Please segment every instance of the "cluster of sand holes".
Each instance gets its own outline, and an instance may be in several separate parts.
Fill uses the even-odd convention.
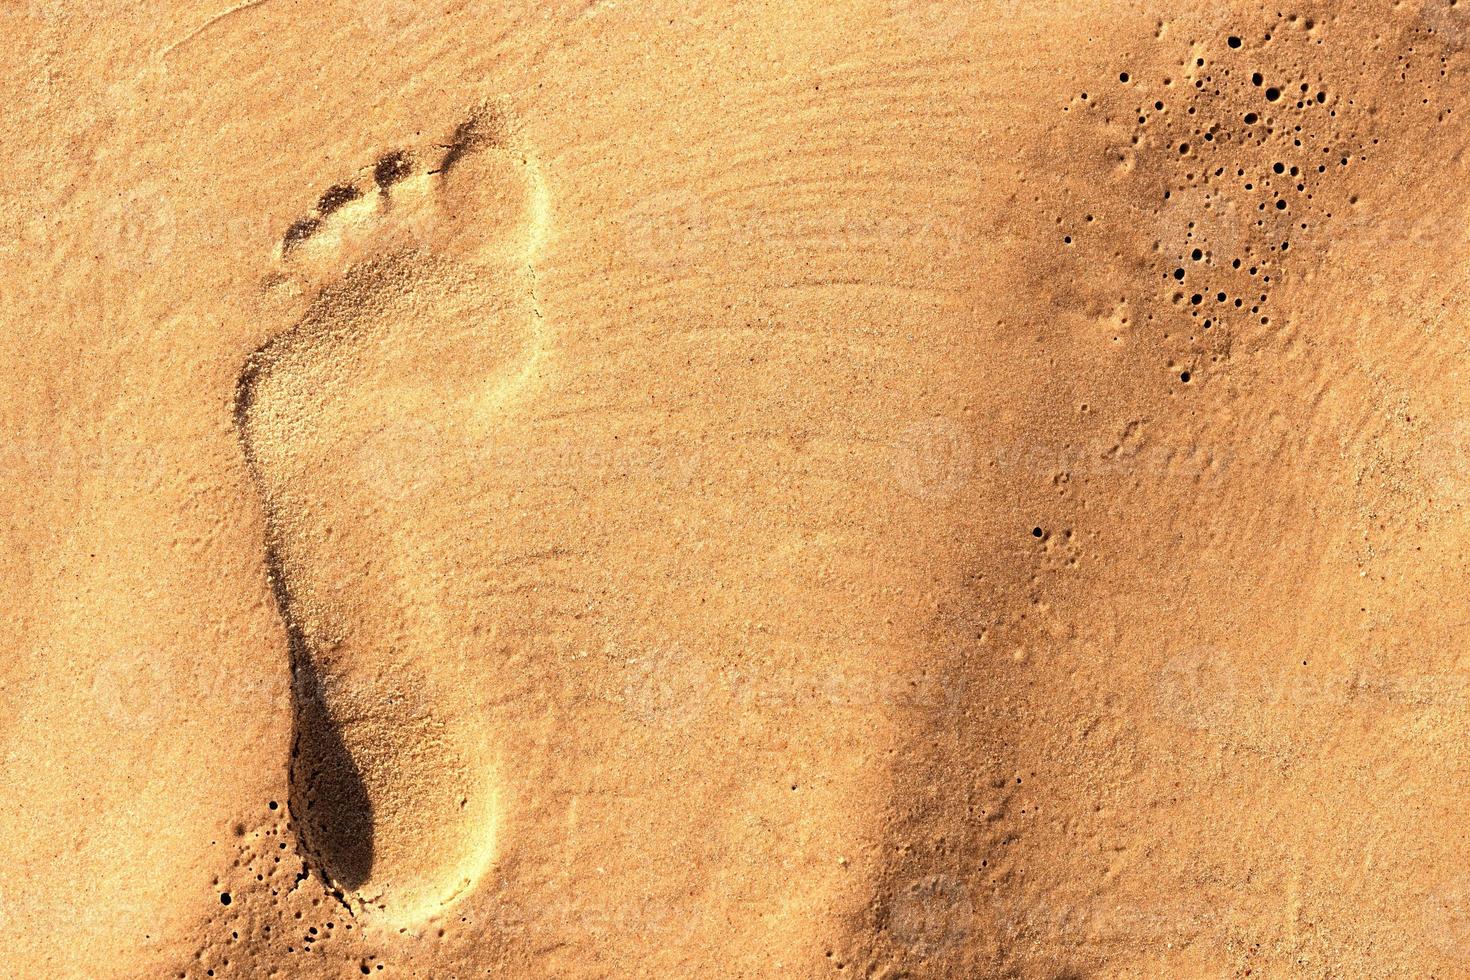
[[[238,849],[229,873],[212,879],[220,909],[206,933],[213,941],[195,951],[192,967],[176,972],[178,980],[192,980],[199,977],[249,977],[281,974],[283,958],[323,951],[329,943],[338,947],[331,960],[366,974],[384,970],[385,964],[361,949],[361,940],[354,941],[354,923],[340,918],[343,911],[321,895],[299,887],[311,877],[305,863],[292,852],[286,838],[292,830],[277,801],[269,801],[270,820],[252,832],[242,821],[231,828]]]
[[[1164,231],[1157,246],[1165,307],[1142,317],[1161,326],[1164,340],[1189,341],[1192,350],[1170,361],[1217,360],[1229,350],[1229,340],[1208,342],[1207,335],[1271,327],[1269,308],[1279,262],[1297,240],[1334,216],[1318,203],[1313,183],[1335,170],[1368,160],[1368,140],[1344,126],[1338,110],[1356,107],[1352,99],[1331,96],[1328,84],[1303,80],[1306,70],[1262,64],[1243,68],[1237,63],[1243,56],[1266,61],[1266,47],[1286,36],[1265,30],[1258,45],[1239,33],[1222,37],[1224,63],[1213,65],[1199,52],[1179,62],[1179,77],[1165,73],[1152,84],[1129,69],[1118,72],[1118,83],[1132,91],[1158,90],[1157,96],[1132,106],[1134,152],[1154,159],[1157,165],[1137,168],[1146,180],[1162,178],[1161,203],[1152,214]],[[1322,45],[1314,19],[1279,13],[1278,20]],[[1082,92],[1079,100],[1088,112],[1106,114],[1109,101]],[[1199,366],[1173,369],[1181,385],[1195,380]],[[1175,327],[1180,313],[1187,316],[1192,330],[1183,336]],[[1345,151],[1344,147],[1362,140],[1363,148]],[[1062,239],[1072,246],[1076,232]]]

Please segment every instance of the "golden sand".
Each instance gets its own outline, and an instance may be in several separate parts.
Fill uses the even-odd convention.
[[[1470,871],[1464,860],[1470,685],[1466,622],[1470,417],[1463,374],[1470,6],[1450,0],[1348,0],[1295,5],[856,0],[810,2],[182,0],[166,5],[17,0],[6,8],[0,187],[0,391],[3,790],[0,801],[0,975],[7,978],[398,977],[1453,977],[1470,975]]]

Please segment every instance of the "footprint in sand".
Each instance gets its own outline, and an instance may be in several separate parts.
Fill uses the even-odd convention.
[[[472,886],[493,857],[496,815],[493,749],[479,735],[451,667],[464,648],[436,607],[434,569],[445,567],[436,545],[435,467],[454,446],[433,438],[450,419],[462,445],[484,437],[535,376],[545,337],[535,297],[534,259],[544,224],[544,195],[536,167],[499,108],[486,103],[437,144],[379,154],[357,175],[325,190],[310,213],[286,230],[267,284],[272,295],[295,307],[247,362],[238,382],[235,424],[265,508],[269,577],[288,635],[294,714],[290,769],[291,812],[307,860],[333,893],[352,908],[379,910],[396,922],[432,915]]]

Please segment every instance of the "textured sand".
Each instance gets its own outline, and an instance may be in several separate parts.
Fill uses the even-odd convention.
[[[1470,8],[1445,0],[1257,5],[888,0],[765,3],[191,0],[151,7],[22,0],[5,8],[0,164],[0,473],[0,697],[0,977],[1455,977],[1470,974],[1467,566],[1466,94]]]

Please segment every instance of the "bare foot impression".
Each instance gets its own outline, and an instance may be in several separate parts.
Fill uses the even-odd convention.
[[[323,192],[312,211],[291,225],[278,246],[271,287],[301,301],[267,342],[250,356],[239,378],[235,411],[238,433],[265,510],[269,578],[288,636],[294,717],[290,765],[291,814],[306,861],[341,902],[404,922],[430,916],[470,889],[494,856],[497,810],[493,751],[465,711],[446,663],[458,644],[434,606],[435,541],[415,531],[415,502],[402,489],[433,477],[424,471],[436,451],[424,429],[435,417],[462,420],[466,431],[501,411],[533,377],[544,344],[532,263],[544,225],[543,193],[534,161],[521,149],[504,111],[484,103],[437,143],[367,156],[363,168]]]

